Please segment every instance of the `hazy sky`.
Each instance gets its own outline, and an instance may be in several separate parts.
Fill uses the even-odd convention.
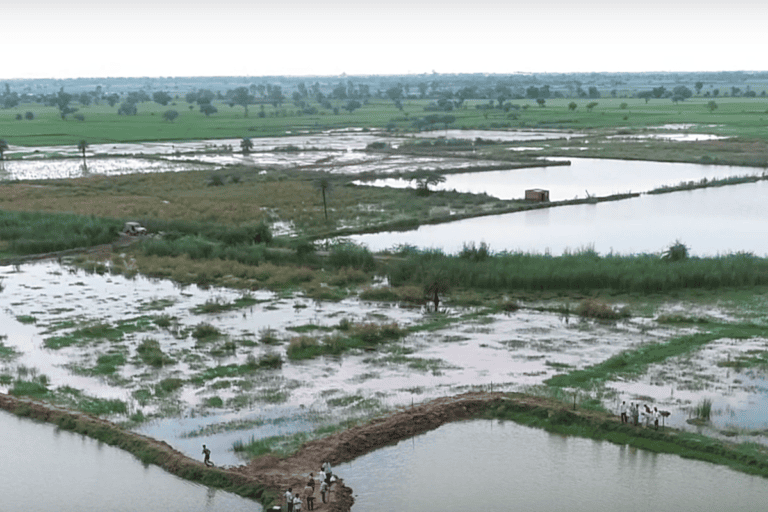
[[[365,0],[289,0],[262,2],[255,0],[127,0],[119,4],[109,0],[5,0],[2,11],[0,78],[57,77],[247,75],[311,75],[467,72],[676,71],[767,70],[768,38],[764,35],[768,21],[768,3],[764,0],[589,0],[585,2],[570,0],[474,0],[468,1],[402,0],[370,2]]]

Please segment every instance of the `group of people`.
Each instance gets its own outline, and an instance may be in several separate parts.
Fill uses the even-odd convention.
[[[308,482],[303,490],[304,500],[299,492],[293,493],[293,488],[289,488],[285,493],[286,507],[286,512],[301,512],[304,502],[306,502],[306,510],[315,510],[314,506],[316,482],[314,473],[310,473]],[[330,489],[334,479],[330,462],[323,463],[317,476],[319,483],[319,491],[321,495],[322,503],[328,503],[330,499]]]
[[[649,427],[651,422],[653,422],[655,429],[658,429],[661,414],[655,406],[653,410],[646,404],[641,405],[632,402],[627,406],[626,401],[622,401],[619,412],[622,423],[629,423],[630,419],[635,426],[638,426],[641,415],[646,427]]]

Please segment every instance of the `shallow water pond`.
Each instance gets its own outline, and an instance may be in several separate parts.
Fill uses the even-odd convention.
[[[673,185],[683,182],[707,180],[718,178],[760,174],[753,168],[730,166],[621,160],[611,159],[565,158],[553,157],[549,160],[566,160],[571,162],[571,166],[548,166],[499,171],[488,171],[445,175],[446,181],[434,187],[435,190],[455,190],[461,192],[480,194],[484,193],[504,200],[524,198],[526,189],[542,188],[550,191],[550,200],[557,201],[579,198],[586,198],[587,194],[597,197],[629,192],[645,192],[666,185]],[[366,185],[406,188],[415,186],[413,182],[391,178],[355,183]]]
[[[434,510],[454,512],[477,510],[506,512],[510,510],[539,511],[565,510],[580,512],[668,510],[698,512],[702,510],[760,510],[768,497],[766,479],[742,474],[720,466],[593,440],[561,436],[507,422],[478,421],[447,424],[438,429],[366,455],[333,469],[355,493],[354,512],[374,512],[382,509],[415,512]]]
[[[415,230],[350,236],[353,241],[367,245],[371,250],[380,251],[403,243],[425,248],[440,248],[449,253],[459,252],[465,243],[486,242],[493,251],[520,251],[538,253],[550,252],[555,255],[589,246],[601,254],[615,253],[624,254],[661,252],[678,239],[689,247],[692,254],[703,256],[745,251],[761,256],[768,254],[768,237],[755,235],[765,232],[768,207],[765,197],[768,192],[768,182],[761,182],[644,196],[620,201],[566,206],[469,219],[435,225],[424,225]]]
[[[526,310],[461,319],[474,309],[449,307],[439,318],[448,317],[454,322],[438,330],[417,332],[375,350],[296,361],[286,359],[287,342],[301,331],[316,338],[339,333],[338,326],[345,319],[355,323],[396,323],[403,328],[432,320],[434,315],[417,308],[402,308],[390,303],[369,303],[353,297],[340,302],[316,302],[300,296],[280,297],[270,292],[251,292],[254,305],[218,313],[200,313],[192,310],[210,301],[231,302],[243,298],[243,292],[221,288],[175,287],[171,281],[92,274],[50,262],[0,268],[4,289],[0,294],[0,334],[3,345],[18,353],[0,364],[0,372],[13,378],[34,373],[47,376],[49,390],[69,386],[94,397],[125,400],[129,415],[139,412],[155,418],[135,428],[144,433],[163,440],[192,457],[198,456],[202,442],[211,447],[216,464],[238,464],[239,460],[231,450],[232,441],[305,431],[403,405],[473,389],[516,390],[541,383],[565,365],[576,367],[594,364],[642,341],[668,338],[673,330],[649,328],[633,321],[603,324],[572,319],[569,323],[555,314]],[[64,340],[78,329],[103,323],[113,329],[128,325],[112,341],[80,335],[73,344],[56,349],[46,347],[52,338]],[[145,364],[138,355],[138,346],[151,338],[172,362],[160,368]],[[270,354],[283,358],[282,368],[240,372],[250,356],[257,359]],[[223,334],[220,339],[200,343],[191,334],[200,323],[208,323]],[[98,374],[98,357],[121,353],[124,360],[112,373]],[[171,325],[160,328],[154,321],[167,317]],[[241,374],[216,373],[226,366]],[[272,342],[262,341],[270,328]],[[231,352],[223,348],[227,342],[235,344]],[[163,386],[168,383],[178,383],[165,392]]]
[[[100,512],[143,512],[149,510],[176,512],[221,512],[258,511],[263,509],[259,503],[225,492],[183,480],[152,465],[145,465],[128,453],[81,435],[60,430],[55,426],[17,417],[5,411],[0,411],[0,450],[5,454],[6,462],[0,470],[0,492],[3,510],[18,511]]]

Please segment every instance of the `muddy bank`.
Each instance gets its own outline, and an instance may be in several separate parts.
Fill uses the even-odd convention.
[[[272,504],[277,491],[269,488],[257,480],[241,473],[217,468],[208,468],[200,461],[189,458],[166,443],[126,430],[111,422],[87,414],[70,411],[47,403],[0,393],[0,407],[16,415],[54,424],[62,429],[82,434],[122,449],[134,455],[144,464],[154,464],[179,477],[213,487],[220,488],[259,501],[266,507]]]

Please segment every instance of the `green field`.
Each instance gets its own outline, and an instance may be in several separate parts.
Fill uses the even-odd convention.
[[[49,107],[34,103],[23,103],[13,108],[0,111],[0,137],[12,145],[28,146],[47,145],[69,145],[83,139],[91,143],[187,140],[274,136],[345,127],[384,128],[396,131],[415,131],[415,121],[431,114],[455,116],[455,120],[449,127],[487,129],[501,128],[570,129],[575,131],[591,129],[622,128],[636,129],[673,123],[698,124],[693,130],[732,136],[750,140],[768,140],[768,98],[716,98],[717,110],[710,111],[708,104],[713,98],[693,97],[679,103],[666,99],[653,99],[648,103],[638,98],[564,99],[548,99],[542,108],[533,99],[511,100],[506,103],[520,107],[508,110],[475,108],[487,104],[488,100],[468,100],[461,108],[448,112],[427,112],[423,109],[431,100],[405,100],[401,112],[388,100],[372,99],[351,114],[340,108],[337,114],[320,107],[317,115],[303,115],[293,103],[284,103],[280,108],[264,105],[264,117],[259,117],[259,105],[251,105],[246,119],[243,107],[215,100],[218,113],[206,117],[197,107],[182,100],[165,107],[153,102],[139,103],[137,116],[117,116],[118,104],[110,108],[104,101],[99,105],[77,106],[85,119],[80,122],[71,116],[62,121],[57,107]],[[178,111],[179,117],[172,123],[163,119],[163,113],[171,109]],[[28,110],[34,114],[34,120],[15,120],[18,114],[24,115]],[[585,107],[594,100],[598,104],[589,111]],[[572,101],[578,105],[573,112],[568,106]],[[343,107],[344,102],[334,101],[334,107]],[[12,158],[14,153],[10,152],[5,155]]]

